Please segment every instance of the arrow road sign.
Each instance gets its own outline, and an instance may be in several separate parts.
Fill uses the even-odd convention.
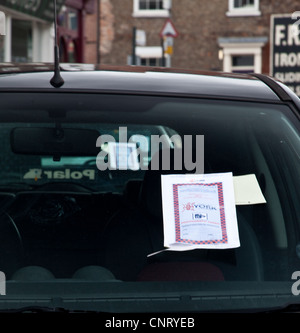
[[[174,25],[170,19],[167,19],[160,33],[160,36],[161,38],[166,37],[171,37],[176,38],[178,35],[178,33]]]

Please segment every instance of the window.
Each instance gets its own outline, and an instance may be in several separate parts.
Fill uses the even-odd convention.
[[[136,48],[136,54],[139,59],[140,59],[140,63],[138,64],[145,66],[156,66],[171,67],[171,57],[165,53],[164,62],[163,64],[162,53],[162,48],[159,46],[139,46],[137,47]]]
[[[79,50],[77,46],[79,37],[78,33],[79,21],[79,14],[78,10],[64,6],[63,6],[60,13],[58,18],[58,22],[60,34],[60,60],[63,62],[67,62],[72,63],[80,61],[79,56]]]
[[[14,16],[7,14],[6,17],[6,36],[0,36],[0,62],[53,62],[53,48],[52,23],[46,24],[44,22],[40,22],[34,19],[30,20],[29,21],[26,15],[21,15]]]
[[[254,0],[234,0],[234,8],[246,8],[250,7],[253,8],[254,6]]]
[[[31,21],[14,19],[12,21],[12,41],[11,58],[13,62],[32,62],[32,51],[33,53],[32,44],[32,25]]]
[[[261,73],[262,69],[262,48],[268,40],[268,37],[252,38],[233,38],[219,38],[219,45],[222,49],[221,50],[221,57],[223,61],[223,71],[227,72],[246,73]]]
[[[61,298],[61,306],[70,311],[93,311],[110,313],[165,312],[171,310],[178,313],[189,312],[199,309],[204,312],[221,310],[231,313],[275,310],[300,299],[292,295],[291,286],[296,282],[291,280],[292,273],[299,270],[299,258],[296,251],[299,247],[300,153],[299,120],[289,107],[280,103],[236,101],[220,99],[217,88],[223,83],[230,90],[242,84],[259,89],[254,80],[239,80],[230,85],[233,78],[223,78],[224,82],[213,76],[206,79],[207,86],[215,85],[217,98],[171,95],[169,87],[152,95],[142,94],[94,93],[89,90],[80,92],[2,92],[0,115],[0,156],[2,162],[0,172],[1,216],[0,251],[1,269],[7,277],[7,296],[1,296],[0,309],[18,309],[22,306],[31,307],[35,311],[37,305],[53,307],[51,295]],[[255,174],[267,203],[248,205],[235,205],[241,246],[233,249],[207,248],[190,251],[164,251],[164,233],[161,176],[188,173],[193,180],[195,170],[186,168],[195,152],[195,164],[199,163],[197,152],[201,149],[197,143],[197,135],[204,135],[204,172],[210,174],[231,172],[235,176]],[[148,168],[136,170],[109,168],[109,163],[120,154],[109,150],[109,143],[137,143],[140,161],[144,161]],[[164,169],[162,160],[154,169],[156,158],[163,158],[161,146],[169,149],[173,146],[182,149],[181,156],[185,160],[180,169]],[[198,82],[194,76],[188,81],[189,74],[164,74],[152,72],[150,76],[167,81],[176,80],[178,85],[185,84],[187,90]],[[205,191],[196,195],[186,194],[186,200],[192,198],[199,202],[214,202]],[[216,229],[220,223],[216,220],[214,224],[195,222],[193,228],[208,233],[204,228]],[[64,133],[64,141],[53,140],[54,128]],[[61,159],[53,159],[48,148],[61,152]],[[205,203],[204,214],[210,215],[215,208]],[[32,139],[39,137],[42,144],[32,145]],[[95,139],[100,135],[104,139],[95,147]],[[235,64],[244,63],[245,59],[236,57]],[[120,76],[120,85],[129,82]],[[193,299],[186,302],[186,294]]]
[[[64,6],[63,6],[58,18],[58,22],[59,26],[63,27],[71,31],[75,31],[75,33],[78,29],[79,14],[77,10]]]
[[[161,64],[161,59],[157,58],[142,58],[141,61],[141,65],[144,66],[160,66]]]
[[[237,73],[252,73],[255,71],[254,62],[254,58],[255,60],[254,54],[249,54],[251,55],[232,55],[231,59],[232,61],[232,72]]]
[[[227,13],[225,14],[228,16],[257,16],[261,15],[261,13],[259,9],[259,0],[229,0],[229,9]]]
[[[226,72],[243,73],[261,73],[261,52],[260,48],[256,49],[246,48],[248,49],[238,49],[224,48],[223,70]]]
[[[161,0],[139,0],[139,6],[140,10],[158,10],[163,9],[163,1]]]
[[[169,10],[171,6],[171,0],[134,0],[133,5],[134,6],[133,11],[133,16],[136,17],[169,17]]]

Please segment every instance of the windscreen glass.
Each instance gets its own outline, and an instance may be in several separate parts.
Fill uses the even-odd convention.
[[[2,299],[10,299],[12,307],[20,304],[11,300],[20,298],[29,305],[28,292],[31,299],[42,299],[47,306],[47,299],[59,295],[66,307],[122,312],[143,310],[154,311],[216,311],[221,308],[230,310],[274,307],[297,299],[300,237],[300,148],[299,121],[288,106],[253,103],[205,100],[191,98],[57,93],[29,95],[20,93],[16,94],[1,94],[0,119],[0,231],[0,268],[6,278],[6,294]],[[72,298],[79,299],[76,304],[65,301]],[[186,302],[181,296],[189,294],[190,298]],[[282,299],[272,296],[278,292]]]

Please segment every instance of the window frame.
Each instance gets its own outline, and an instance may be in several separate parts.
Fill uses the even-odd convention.
[[[139,1],[141,0],[133,0],[133,17],[153,17],[168,18],[170,15],[169,9],[158,9],[152,10],[154,9],[148,10],[140,9],[139,5]],[[170,1],[172,0],[168,0]]]
[[[136,49],[136,55],[141,59],[158,59],[159,62],[162,58],[162,47],[160,46],[137,46]],[[171,67],[171,59],[170,55],[166,54],[164,55],[165,59],[165,66],[163,67]]]
[[[224,51],[223,49],[224,54],[223,69],[226,72],[233,72],[236,70],[246,70],[248,71],[253,69],[253,73],[261,73],[262,69],[262,63],[261,48],[259,47],[245,47],[243,48],[239,46],[239,47],[235,48],[231,47],[224,47]],[[254,57],[254,62],[253,66],[251,66],[241,67],[233,66],[232,61],[233,56],[243,56],[246,55],[253,55]]]
[[[239,8],[235,7],[234,2],[234,0],[228,0],[228,10],[226,14],[228,16],[260,16],[261,14],[261,12],[259,8],[260,6],[259,0],[254,0],[254,6],[248,7],[241,7]]]
[[[254,73],[262,73],[262,49],[267,41],[264,39],[252,41],[245,39],[234,38],[227,41],[221,37],[219,40],[219,45],[221,49],[223,64],[223,71],[228,72],[234,72],[235,69],[244,70],[250,70],[253,68]],[[254,55],[254,62],[253,66],[247,66],[247,68],[235,68],[232,64],[232,57],[237,55],[241,56],[246,55]]]

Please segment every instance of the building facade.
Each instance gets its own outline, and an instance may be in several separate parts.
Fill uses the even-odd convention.
[[[0,11],[5,12],[5,36],[0,36],[0,61],[5,62],[53,62],[54,56],[54,0],[0,0]],[[61,60],[68,62],[84,62],[85,46],[85,26],[88,15],[92,15],[95,10],[95,6],[96,0],[56,0],[58,15],[58,37],[61,53]]]
[[[62,62],[77,63],[82,63],[86,62],[85,55],[89,51],[85,49],[86,47],[86,28],[89,24],[90,16],[95,12],[96,6],[96,0],[65,0],[64,3],[59,12],[58,19],[58,34],[60,54],[60,59]],[[96,21],[94,25],[94,30],[96,30]]]
[[[291,14],[300,9],[298,0],[287,0],[283,1],[271,0],[100,0],[99,12],[100,22],[100,39],[99,58],[101,63],[112,64],[121,64],[132,63],[132,56],[136,56],[140,65],[161,65],[194,69],[213,70],[222,70],[230,72],[252,72],[270,74],[270,46],[271,16],[275,14]],[[160,34],[168,19],[170,19],[173,27],[178,34],[174,39],[165,37],[163,42]],[[137,38],[133,38],[134,27],[138,33]],[[134,39],[137,42],[133,52]]]
[[[300,5],[298,0],[279,1],[275,0],[56,0],[58,9],[58,41],[60,48],[60,61],[65,62],[88,63],[99,63],[113,65],[122,65],[129,64],[210,70],[242,73],[253,72],[274,75],[292,87],[300,96],[300,54],[297,50],[300,45],[300,30],[295,34],[292,29],[300,26]],[[6,36],[0,36],[0,61],[10,62],[52,62],[54,57],[53,0],[0,0],[0,10],[6,14]],[[295,14],[294,23],[284,21],[284,17]],[[277,15],[282,20],[274,27]],[[277,73],[273,68],[277,66]]]

